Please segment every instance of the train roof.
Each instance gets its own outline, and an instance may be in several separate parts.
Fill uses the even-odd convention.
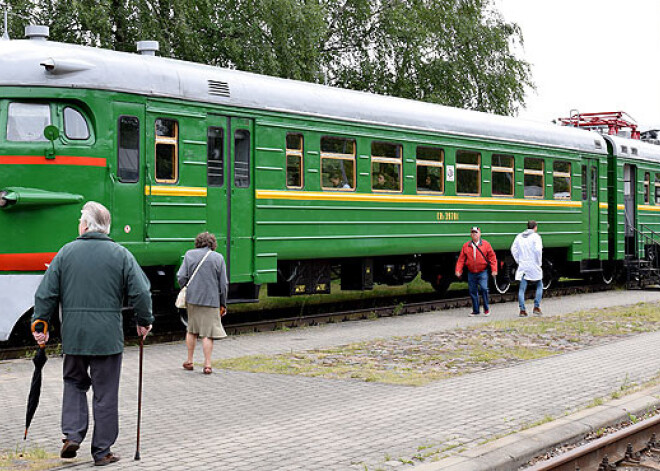
[[[639,140],[626,138],[618,136],[612,136],[608,135],[604,138],[612,144],[612,154],[618,157],[625,157],[637,160],[643,160],[647,161],[660,162],[660,146],[644,142]]]
[[[595,133],[582,130],[403,99],[266,76],[165,58],[48,41],[28,40],[0,41],[0,86],[17,86],[58,87],[109,90],[158,97],[164,97],[272,111],[279,111],[358,122],[384,125],[570,149],[584,152],[605,154],[607,150],[602,137]]]

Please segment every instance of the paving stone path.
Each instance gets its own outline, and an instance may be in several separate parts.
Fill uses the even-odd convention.
[[[448,379],[418,388],[370,383],[224,371],[205,377],[198,366],[193,373],[182,370],[185,346],[181,343],[146,347],[142,439],[142,462],[133,462],[136,415],[137,348],[126,349],[120,396],[121,432],[114,450],[124,457],[113,469],[221,469],[242,471],[309,470],[360,470],[393,469],[386,460],[410,459],[423,447],[472,447],[499,434],[512,431],[550,415],[555,416],[586,406],[596,397],[607,396],[626,383],[646,381],[660,371],[660,333],[649,333],[572,353]],[[492,318],[468,318],[465,309],[235,337],[216,343],[214,358],[229,358],[251,354],[268,354],[345,344],[368,339],[421,334],[499,319],[514,318],[517,312],[515,303],[494,305]],[[0,362],[0,449],[12,449],[21,444],[25,403],[33,364],[26,360]],[[41,402],[28,443],[58,451],[61,390],[61,359],[56,357],[47,362]],[[542,306],[549,315],[583,309],[660,301],[660,291],[614,291],[546,300]],[[81,446],[81,460],[89,460],[89,439]]]

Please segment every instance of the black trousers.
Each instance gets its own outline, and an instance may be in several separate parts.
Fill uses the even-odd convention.
[[[97,356],[65,355],[63,367],[64,390],[63,395],[62,418],[61,424],[63,433],[67,439],[80,443],[84,440],[87,432],[89,420],[89,413],[87,401],[87,392],[91,386],[93,390],[93,405],[94,427],[91,450],[94,459],[99,460],[109,453],[118,436],[118,396],[122,357],[121,353],[115,355]]]

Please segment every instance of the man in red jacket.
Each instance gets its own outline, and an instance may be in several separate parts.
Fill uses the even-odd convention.
[[[459,255],[455,271],[456,277],[461,278],[464,266],[467,266],[468,272],[468,285],[473,307],[471,316],[475,316],[479,315],[479,290],[481,291],[484,307],[484,315],[489,317],[490,313],[488,299],[488,267],[490,266],[493,276],[497,276],[497,261],[495,253],[489,243],[481,238],[481,233],[479,227],[475,226],[471,228],[471,236],[472,240],[464,244]]]

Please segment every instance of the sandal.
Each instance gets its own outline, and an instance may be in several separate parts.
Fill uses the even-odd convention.
[[[185,370],[193,371],[194,367],[192,362],[184,362],[182,366]]]
[[[203,373],[207,375],[211,374],[212,372],[212,368],[207,366],[206,365],[203,369]]]

